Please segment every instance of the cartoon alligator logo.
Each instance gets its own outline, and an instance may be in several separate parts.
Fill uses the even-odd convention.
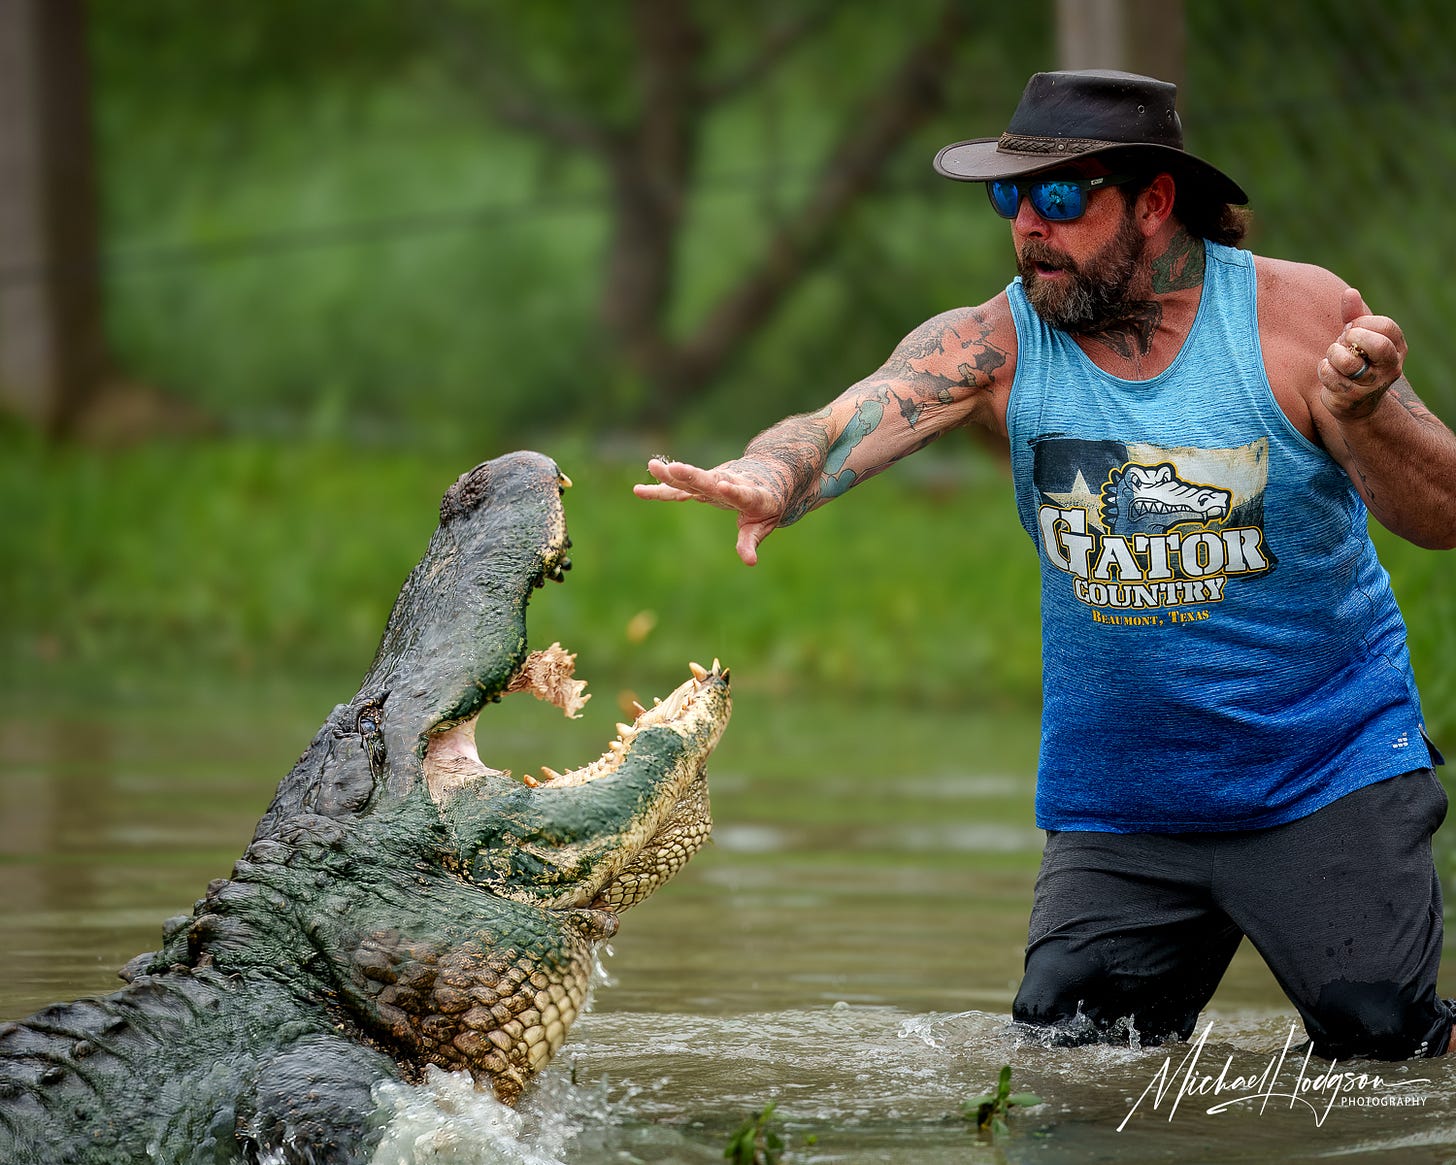
[[[1191,522],[1203,523],[1227,517],[1232,499],[1230,491],[1208,486],[1191,484],[1180,479],[1171,463],[1165,462],[1150,466],[1132,463],[1111,471],[1101,493],[1101,519],[1106,532],[1124,534],[1162,534],[1180,524]]]

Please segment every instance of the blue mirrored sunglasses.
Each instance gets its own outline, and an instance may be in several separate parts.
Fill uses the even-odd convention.
[[[987,182],[987,191],[992,206],[999,215],[1008,219],[1016,218],[1022,196],[1028,197],[1034,211],[1044,220],[1052,222],[1067,222],[1081,217],[1086,211],[1089,191],[1130,181],[1131,176],[1107,175],[1102,177],[1046,179],[1021,183],[1005,180]]]

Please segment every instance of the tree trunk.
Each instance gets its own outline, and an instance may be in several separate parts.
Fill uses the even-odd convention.
[[[1185,25],[1183,0],[1058,0],[1056,11],[1059,67],[1066,69],[1102,68],[1123,70],[1157,77],[1183,87],[1185,68]]]
[[[669,313],[685,206],[694,176],[699,133],[709,96],[695,74],[703,36],[680,0],[638,0],[635,6],[644,114],[633,130],[606,150],[608,172],[614,193],[611,249],[602,295],[602,317],[628,368],[647,388],[637,419],[666,420],[721,372],[728,361],[765,324],[820,257],[856,200],[872,188],[901,143],[941,106],[944,63],[965,24],[965,0],[948,0],[936,22],[914,43],[882,89],[869,97],[826,163],[804,205],[788,216],[759,258],[687,338],[672,336]]]
[[[696,75],[703,45],[701,32],[680,0],[635,0],[632,16],[639,50],[638,85],[642,103],[641,116],[628,133],[608,136],[605,161],[612,189],[613,228],[601,298],[601,316],[609,334],[615,337],[630,369],[650,380],[668,345],[662,327],[673,296],[676,269],[675,250],[695,169],[701,113]]]
[[[105,364],[98,265],[98,234],[83,0],[0,0],[0,401],[58,435],[71,430],[98,388]]]

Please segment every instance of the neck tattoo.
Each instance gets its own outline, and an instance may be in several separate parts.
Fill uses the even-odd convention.
[[[1151,261],[1152,290],[1156,293],[1166,293],[1200,287],[1203,281],[1205,266],[1205,248],[1202,240],[1193,238],[1186,230],[1180,230],[1172,239],[1167,249]]]
[[[1163,315],[1161,306],[1154,300],[1129,301],[1119,318],[1104,321],[1080,333],[1087,339],[1105,346],[1124,359],[1138,359],[1148,355]]]

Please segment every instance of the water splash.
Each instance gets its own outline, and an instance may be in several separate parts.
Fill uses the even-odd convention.
[[[1124,1047],[1136,1052],[1143,1049],[1142,1037],[1137,1028],[1135,1016],[1129,1015],[1120,1018],[1104,1028],[1099,1026],[1083,1012],[1079,1003],[1074,1015],[1065,1020],[1045,1025],[1014,1023],[1014,1028],[1021,1043],[1045,1049],[1091,1045],[1102,1045],[1110,1047]]]
[[[565,1072],[548,1073],[539,1078],[519,1110],[504,1105],[487,1090],[478,1090],[467,1073],[450,1073],[432,1066],[420,1086],[390,1080],[374,1088],[374,1097],[388,1117],[382,1139],[370,1165],[565,1165],[565,1157],[582,1130],[613,1121],[613,1112],[601,1087],[576,1087]]]
[[[986,1012],[969,1011],[959,1013],[943,1014],[934,1013],[912,1016],[903,1020],[897,1033],[899,1039],[920,1039],[928,1048],[944,1048],[954,1025],[986,1017]]]
[[[917,1013],[845,1002],[810,1008],[722,1015],[601,1011],[582,1018],[570,1049],[539,1078],[518,1110],[508,1109],[461,1077],[434,1070],[422,1086],[384,1085],[376,1092],[390,1119],[373,1165],[596,1165],[624,1161],[712,1165],[732,1130],[772,1100],[786,1138],[812,1161],[894,1161],[898,1165],[961,1165],[978,1145],[960,1115],[965,1101],[992,1088],[1002,1065],[1013,1065],[1015,1088],[1037,1093],[1045,1103],[1018,1113],[1006,1159],[1033,1152],[1039,1165],[1068,1165],[1095,1157],[1147,1165],[1206,1159],[1247,1164],[1271,1160],[1312,1161],[1329,1156],[1378,1157],[1389,1148],[1451,1155],[1456,1139],[1448,1117],[1456,1094],[1456,1064],[1429,1061],[1387,1069],[1433,1076],[1429,1102],[1415,1109],[1343,1109],[1318,1128],[1296,1111],[1208,1115],[1190,1099],[1170,1121],[1165,1107],[1119,1132],[1118,1127],[1168,1056],[1176,1067],[1189,1049],[1182,1043],[1148,1048],[1130,1021],[1116,1043],[1070,1048],[1017,1027],[1008,1014],[987,1012]],[[1286,1039],[1291,1018],[1279,1013],[1219,1014],[1206,1056],[1214,1071],[1231,1055],[1235,1066],[1262,1064]],[[1220,1156],[1205,1155],[1212,1138]]]

